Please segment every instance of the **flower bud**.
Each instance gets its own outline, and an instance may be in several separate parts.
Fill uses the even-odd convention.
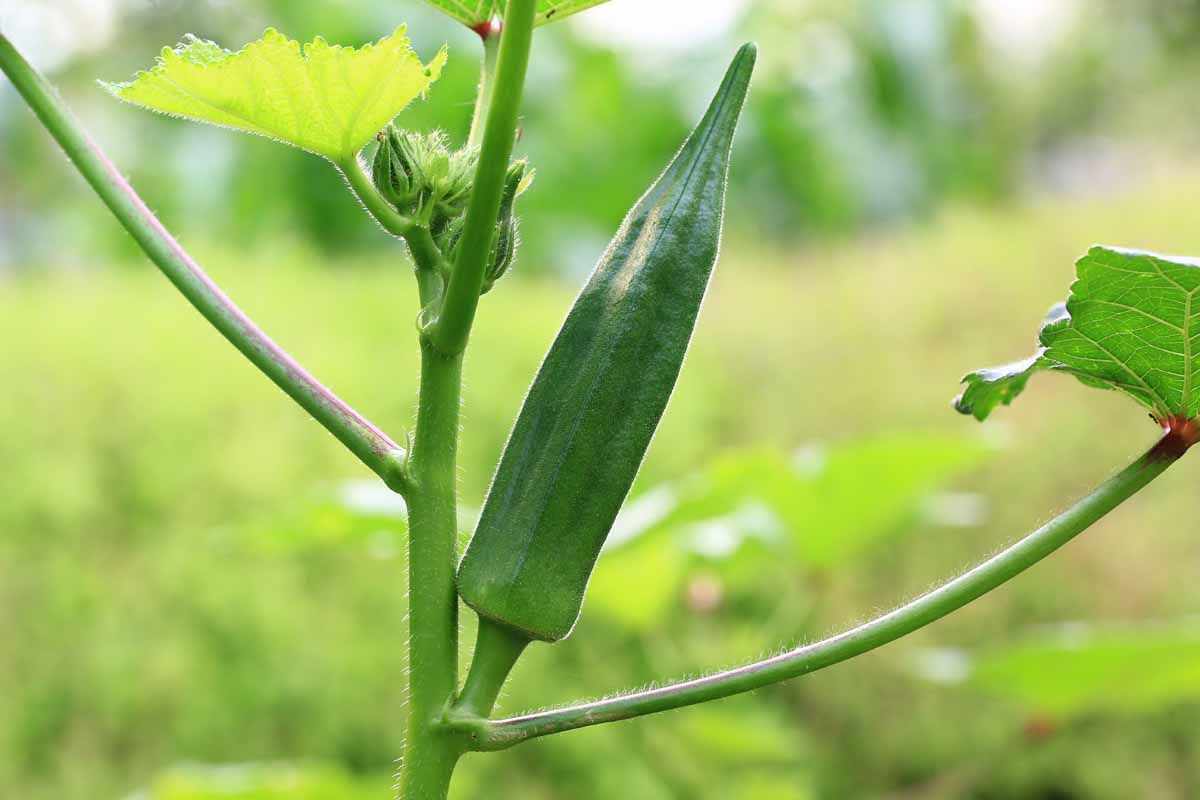
[[[464,213],[471,193],[478,156],[477,148],[450,149],[446,135],[440,131],[424,134],[397,130],[390,126],[382,135],[373,165],[374,178],[381,195],[400,212],[429,227],[436,239],[440,239],[455,219]]]
[[[372,173],[373,181],[380,194],[388,203],[399,208],[405,207],[411,203],[414,198],[414,190],[412,169],[413,165],[406,147],[405,136],[390,125],[380,134],[379,143],[372,165]]]
[[[485,294],[512,266],[519,243],[519,219],[515,214],[515,202],[517,197],[522,194],[532,180],[533,172],[528,170],[528,163],[522,159],[510,164],[505,180],[488,269],[485,278],[482,290]]]
[[[445,159],[438,161],[438,179],[430,181],[431,196],[435,202],[434,216],[449,221],[465,212],[473,186],[478,157],[478,149],[471,147],[452,152],[445,151]]]

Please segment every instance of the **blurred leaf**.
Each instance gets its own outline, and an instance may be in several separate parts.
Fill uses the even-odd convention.
[[[677,597],[685,574],[686,554],[669,538],[656,538],[634,546],[620,548],[602,555],[589,584],[585,603],[586,613],[595,613],[639,633],[647,632],[657,627],[667,619]]]
[[[832,568],[857,556],[884,537],[897,532],[914,516],[921,502],[936,489],[958,475],[979,465],[987,454],[986,446],[977,441],[946,437],[899,434],[833,449],[811,477],[804,476],[804,464],[793,494],[774,498],[794,537],[799,558],[817,568]]]
[[[773,764],[794,764],[805,754],[805,748],[795,729],[776,713],[759,703],[744,701],[727,706],[701,706],[690,709],[680,716],[674,730],[688,752],[698,758],[740,767]]]
[[[386,774],[372,779],[353,778],[342,772],[331,768],[304,768],[285,766],[248,764],[210,767],[188,767],[175,769],[155,781],[149,796],[151,800],[370,800],[391,796],[392,777]]]
[[[1089,387],[1120,390],[1150,410],[1157,420],[1190,419],[1200,413],[1200,392],[1194,379],[1200,352],[1192,353],[1196,317],[1200,315],[1200,303],[1193,309],[1193,298],[1200,285],[1200,261],[1145,252],[1095,246],[1077,262],[1077,280],[1065,305],[1053,308],[1040,329],[1040,351],[1025,362],[974,372],[964,378],[967,388],[954,404],[959,411],[984,419],[999,402],[1007,404],[1022,391],[1032,372],[1048,369],[1069,372]]]
[[[987,451],[981,443],[963,438],[928,435],[900,434],[826,449],[810,448],[789,457],[780,451],[769,449],[735,452],[722,457],[683,488],[676,506],[652,527],[690,531],[692,548],[711,556],[732,555],[747,537],[768,541],[776,534],[791,540],[797,558],[812,568],[831,569],[856,557],[888,535],[899,532],[929,494],[952,478],[980,464]]]
[[[271,553],[280,555],[331,548],[361,547],[373,558],[384,560],[403,555],[407,525],[402,512],[365,503],[358,486],[345,486],[337,501],[324,499],[293,507],[289,512],[250,524],[244,537],[250,545]]]
[[[731,781],[723,788],[720,797],[730,800],[811,800],[818,796],[811,785],[811,781],[800,775],[789,777],[774,775],[752,775]]]
[[[1075,626],[1057,634],[1038,638],[981,656],[975,665],[968,684],[1015,699],[1037,711],[1063,717],[1094,713],[1151,711],[1200,698],[1200,630],[1193,625],[1173,627],[1150,626],[1117,630],[1092,630]]]
[[[191,36],[175,49],[164,48],[152,70],[140,72],[132,83],[104,84],[117,98],[160,112],[261,135],[313,152],[336,162],[352,156],[415,98],[424,94],[439,75],[447,57],[445,48],[426,66],[412,50],[402,25],[390,36],[357,49],[329,44],[321,36],[304,46],[269,28],[260,39],[234,54],[212,42]]]
[[[498,16],[502,16],[504,3],[499,0],[425,0],[431,5],[470,28],[476,28]],[[600,4],[608,0],[538,0],[535,15],[535,27],[561,19]]]

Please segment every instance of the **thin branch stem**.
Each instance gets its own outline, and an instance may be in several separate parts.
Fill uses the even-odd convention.
[[[364,163],[356,156],[337,165],[352,190],[367,211],[387,232],[404,240],[408,247],[416,271],[422,308],[428,307],[440,299],[445,277],[449,270],[449,265],[434,241],[428,227],[400,214],[383,199],[366,173]]]
[[[381,197],[366,172],[360,157],[356,156],[335,164],[346,179],[348,184],[363,206],[385,231],[397,237],[404,237],[413,226],[413,221],[400,214]]]
[[[432,343],[443,353],[459,353],[465,348],[477,308],[500,205],[504,181],[515,142],[519,111],[530,54],[536,0],[509,0],[500,39],[498,63],[476,176],[456,259],[439,316],[432,331]]]
[[[320,383],[251,321],[190,257],[156,217],[81,125],[48,81],[36,71],[0,33],[0,69],[8,76],[24,99],[106,205],[155,264],[201,314],[247,358],[397,492],[403,490],[405,453],[395,442]]]
[[[421,307],[430,307],[440,299],[449,269],[448,263],[435,242],[428,227],[414,225],[404,236],[416,270]]]
[[[1194,439],[1171,430],[1144,455],[1054,519],[985,562],[936,589],[891,612],[848,631],[759,662],[690,681],[567,708],[493,721],[452,713],[446,717],[447,727],[465,732],[474,750],[500,750],[530,739],[584,727],[651,714],[739,694],[807,674],[868,652],[924,627],[993,590],[1051,554],[1153,480],[1183,455]]]
[[[490,23],[481,37],[484,53],[477,99],[468,138],[468,145],[479,145],[483,132],[483,124],[488,118],[492,94],[494,89],[497,63],[499,52],[500,29],[498,23]]]
[[[480,616],[476,645],[468,675],[461,692],[454,706],[456,710],[482,717],[490,715],[506,679],[530,640],[488,618]]]

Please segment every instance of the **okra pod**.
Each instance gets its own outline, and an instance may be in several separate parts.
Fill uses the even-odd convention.
[[[502,456],[475,531],[458,570],[458,591],[465,602],[482,616],[532,639],[555,641],[567,637],[577,621],[590,575],[609,531],[631,485],[676,382],[718,252],[731,144],[756,58],[756,47],[747,44],[738,52],[704,118],[660,178],[632,209],[577,299],[536,376]]]

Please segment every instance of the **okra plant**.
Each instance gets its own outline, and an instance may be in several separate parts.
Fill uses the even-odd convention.
[[[0,67],[74,164],[153,262],[216,329],[406,502],[409,520],[409,726],[397,785],[404,800],[445,798],[457,763],[466,753],[506,749],[530,739],[710,701],[803,675],[865,653],[931,623],[997,587],[1056,550],[1159,475],[1200,438],[1197,377],[1200,262],[1097,246],[1082,259],[1068,301],[1050,311],[1036,353],[1021,362],[969,374],[955,407],[982,420],[1018,395],[1035,371],[1067,371],[1089,386],[1120,390],[1145,407],[1165,432],[1147,453],[1054,519],[972,569],[897,609],[835,636],[724,672],[563,708],[496,719],[492,713],[502,686],[529,644],[565,640],[579,617],[590,576],[675,385],[718,252],[731,145],[757,56],[753,44],[739,50],[704,117],[668,166],[628,215],[578,297],[534,379],[503,453],[470,543],[459,557],[456,460],[464,356],[479,302],[514,266],[518,251],[520,198],[535,174],[523,159],[514,159],[520,105],[535,29],[604,0],[429,0],[478,33],[483,44],[482,75],[470,136],[456,144],[443,132],[406,130],[401,110],[430,90],[448,56],[444,48],[423,62],[400,29],[359,49],[329,45],[321,38],[302,46],[273,30],[236,52],[190,36],[129,83],[104,84],[116,98],[160,112],[270,137],[325,158],[343,175],[350,192],[385,233],[407,245],[422,305],[414,313],[422,367],[415,428],[398,443],[324,387],[238,309],[163,227],[43,77],[0,34]],[[458,676],[460,601],[478,615],[478,636],[465,680]]]

